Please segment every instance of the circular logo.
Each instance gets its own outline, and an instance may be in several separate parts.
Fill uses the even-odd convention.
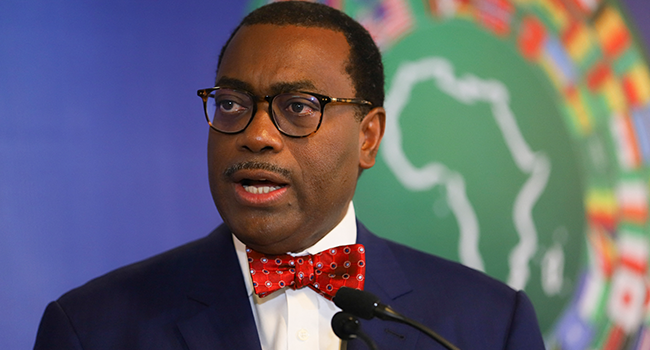
[[[542,329],[548,334],[549,346],[566,349],[615,347],[639,343],[650,326],[648,315],[650,236],[648,232],[648,188],[650,156],[650,73],[642,51],[632,35],[616,1],[590,0],[471,1],[449,0],[321,1],[344,10],[365,26],[382,49],[386,75],[386,131],[375,167],[361,176],[354,201],[358,217],[377,234],[478,269],[519,289],[524,289],[534,303]]]

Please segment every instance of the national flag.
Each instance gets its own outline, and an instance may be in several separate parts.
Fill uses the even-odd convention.
[[[589,89],[595,93],[600,93],[605,100],[609,108],[609,110],[621,113],[627,110],[627,101],[622,87],[610,66],[603,62],[601,62],[594,65],[586,74],[586,82]]]
[[[623,180],[619,182],[616,188],[616,193],[619,210],[619,215],[622,221],[630,223],[635,223],[641,225],[645,224],[648,219],[648,187],[645,181],[638,179],[633,179],[629,180]]]
[[[561,34],[561,40],[569,55],[575,62],[583,62],[591,50],[594,49],[592,33],[583,21],[572,21]]]
[[[602,87],[601,91],[611,111],[619,113],[625,112],[628,108],[627,102],[621,81],[614,76],[610,76],[605,81]]]
[[[591,227],[587,238],[588,240],[588,251],[591,264],[590,265],[597,269],[590,270],[589,282],[598,281],[601,276],[604,279],[609,278],[613,271],[618,260],[618,256],[616,246],[614,241],[607,232],[600,228],[595,227]]]
[[[610,121],[610,129],[615,145],[618,161],[621,168],[627,170],[631,170],[638,169],[641,164],[641,155],[633,128],[633,124],[630,118],[623,114],[614,114]]]
[[[548,75],[559,90],[563,90],[570,85],[574,85],[576,78],[576,73],[574,65],[563,47],[557,38],[553,37],[549,37],[544,46],[544,50],[540,64],[546,71]]]
[[[617,243],[619,259],[619,264],[629,270],[636,273],[641,276],[644,276],[648,270],[648,259],[650,256],[650,242],[641,229],[640,232],[632,232],[628,229],[621,229],[617,238]]]
[[[575,59],[575,64],[579,69],[581,78],[584,79],[594,66],[598,64],[603,60],[602,53],[599,46],[597,41],[593,30],[589,30],[589,40],[588,44],[581,43],[577,46],[586,45],[586,50],[583,56],[573,58]]]
[[[591,116],[594,121],[594,125],[607,126],[611,113],[609,102],[602,95],[599,91],[594,91],[585,83],[586,77],[582,77],[580,86],[581,95],[585,104],[590,112]]]
[[[647,65],[645,65],[643,61],[638,60],[629,71],[624,74],[622,78],[622,85],[629,105],[637,107],[650,104],[650,76]]]
[[[430,13],[437,17],[449,18],[454,17],[470,17],[470,15],[474,9],[473,5],[471,4],[472,0],[428,0],[429,8]]]
[[[572,22],[572,17],[562,0],[546,0],[542,1],[537,1],[536,4],[540,10],[540,14],[544,19],[548,19],[553,28],[558,32],[562,32],[567,25]]]
[[[612,277],[612,287],[607,308],[607,313],[609,317],[625,334],[629,334],[638,329],[642,325],[647,294],[647,286],[643,276],[625,267],[618,268]]]
[[[585,135],[592,131],[593,125],[591,114],[587,105],[584,100],[584,93],[581,88],[577,88],[573,86],[569,86],[565,91],[566,110],[570,118],[572,124],[579,135]]]
[[[625,340],[625,334],[622,328],[618,326],[612,326],[608,327],[607,331],[602,333],[603,335],[601,342],[596,348],[604,350],[621,350]]]
[[[603,87],[605,81],[613,74],[611,67],[607,64],[603,62],[598,62],[587,72],[586,77],[586,81],[587,85],[592,92],[596,92]]]
[[[616,220],[617,206],[615,196],[611,189],[605,188],[590,188],[586,191],[585,206],[588,219],[592,227],[589,235],[590,241],[594,238],[598,241],[591,244],[597,247],[607,248],[610,244],[594,244],[597,243],[605,243],[601,237],[605,237],[606,233],[602,232],[602,229],[613,231],[616,226]]]
[[[547,30],[542,22],[538,20],[535,16],[528,15],[522,19],[519,30],[519,33],[517,39],[517,45],[524,58],[533,61],[537,61],[541,56],[547,37]]]
[[[480,0],[475,3],[476,10],[475,14],[477,21],[497,35],[502,36],[507,36],[510,32],[510,27],[515,8],[508,0]]]
[[[556,341],[562,350],[581,350],[586,349],[593,339],[594,331],[587,321],[581,318],[575,305],[571,305],[561,317],[554,333],[557,338]]]
[[[576,312],[579,319],[590,325],[603,316],[604,312],[604,307],[606,303],[606,296],[608,291],[606,278],[600,270],[596,268],[591,268],[588,272],[583,275],[581,283],[576,294]]]
[[[600,4],[601,4],[602,0],[569,0],[567,1],[574,5],[579,11],[586,15],[590,15],[595,12]]]
[[[606,6],[598,15],[594,22],[595,29],[604,54],[608,58],[613,59],[619,56],[625,49],[629,47],[632,39],[625,22],[620,13],[611,6]]]
[[[645,165],[650,164],[650,104],[642,109],[636,108],[632,108],[631,113],[634,125],[634,129],[637,140],[642,153],[643,158]]]
[[[367,11],[358,13],[357,19],[369,32],[377,44],[381,49],[385,49],[393,44],[404,35],[412,28],[414,21],[413,16],[406,0],[384,0]]]

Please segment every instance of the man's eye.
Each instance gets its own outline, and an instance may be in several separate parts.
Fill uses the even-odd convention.
[[[235,102],[231,100],[224,100],[220,101],[217,101],[216,104],[220,111],[224,112],[233,113],[244,111],[246,108]]]
[[[308,107],[304,104],[299,102],[293,102],[289,107],[290,111],[294,113],[299,113],[308,112],[310,111]]]
[[[305,99],[292,99],[294,100],[287,101],[284,109],[289,113],[295,115],[301,116],[310,115],[318,111],[318,107],[312,101]]]

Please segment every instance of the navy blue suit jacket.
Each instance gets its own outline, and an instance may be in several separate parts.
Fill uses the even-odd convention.
[[[208,236],[143,261],[113,271],[65,294],[47,306],[38,331],[35,349],[212,349],[261,349],[243,278],[228,228],[222,225]],[[357,241],[365,246],[367,266],[365,288],[398,311],[428,326],[463,350],[490,349],[515,349],[536,350],[544,347],[532,305],[526,296],[480,273],[456,263],[420,252],[375,236],[359,223]],[[406,325],[374,319],[362,322],[362,329],[376,341],[380,349],[444,349],[424,335]],[[359,339],[347,343],[350,350],[367,348]]]

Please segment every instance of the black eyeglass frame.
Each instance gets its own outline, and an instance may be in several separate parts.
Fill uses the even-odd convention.
[[[267,95],[261,98],[247,91],[233,89],[225,87],[216,86],[211,88],[199,89],[196,94],[203,99],[203,103],[205,116],[208,123],[213,130],[226,134],[235,134],[243,132],[251,123],[257,111],[257,102],[266,101],[268,104],[268,114],[277,130],[286,136],[294,138],[303,138],[311,135],[318,131],[322,123],[325,106],[331,102],[353,104],[372,107],[372,103],[366,100],[355,98],[337,98],[306,91],[294,91],[296,92],[310,95],[316,97],[320,104],[320,115],[318,124],[315,130],[305,135],[292,135],[281,129],[277,122],[272,102],[278,96],[288,92],[279,93],[274,95]],[[211,92],[224,89],[248,95],[253,100],[253,108],[251,116],[247,123],[241,130],[228,132],[217,129],[210,121],[207,103]]]

